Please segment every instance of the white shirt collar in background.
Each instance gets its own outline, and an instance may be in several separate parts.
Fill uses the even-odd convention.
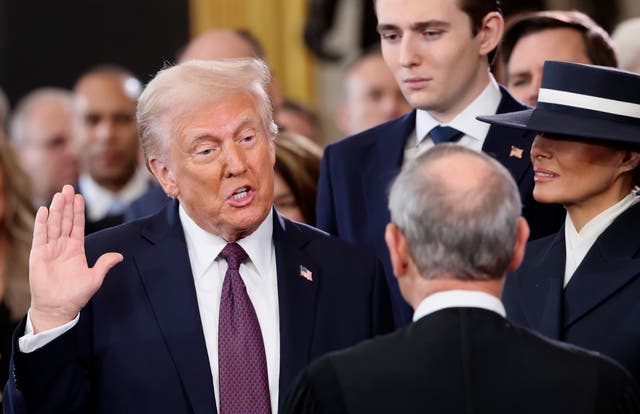
[[[88,219],[94,221],[102,219],[106,216],[113,201],[118,200],[127,206],[129,204],[144,194],[149,187],[149,182],[147,174],[141,168],[137,168],[134,174],[120,192],[114,193],[102,187],[97,183],[86,173],[80,175],[78,184],[85,201],[87,215]]]

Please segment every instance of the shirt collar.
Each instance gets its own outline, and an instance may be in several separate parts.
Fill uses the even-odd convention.
[[[126,205],[140,197],[149,188],[149,181],[146,174],[141,168],[137,168],[133,176],[119,192],[115,193],[101,186],[92,179],[90,175],[85,173],[80,175],[78,183],[85,201],[88,217],[92,220],[98,220],[105,217],[113,201],[117,200]]]
[[[461,112],[450,122],[444,125],[450,126],[464,133],[464,135],[484,142],[491,125],[477,120],[476,117],[482,115],[495,114],[502,99],[502,94],[497,82],[491,74],[489,82],[482,92]],[[418,143],[423,140],[431,129],[440,124],[430,113],[424,110],[418,109],[416,112],[416,135]]]
[[[449,290],[432,294],[428,296],[419,304],[414,313],[413,320],[414,322],[427,315],[446,308],[459,307],[469,307],[485,309],[497,313],[506,318],[506,313],[503,305],[498,298],[485,292],[465,290]]]
[[[203,229],[194,222],[181,205],[179,205],[179,216],[183,227],[194,278],[202,277],[218,256],[227,243],[224,239]],[[262,277],[269,267],[271,253],[273,226],[273,212],[271,208],[266,218],[255,231],[236,242],[247,252],[250,261],[245,264],[255,267],[256,272]]]
[[[580,232],[577,232],[569,214],[566,215],[565,222],[565,239],[574,241],[574,243],[586,244],[590,246],[594,244],[596,239],[600,236],[619,215],[638,202],[639,198],[634,193],[630,193],[616,204],[603,211],[586,223],[583,227]]]

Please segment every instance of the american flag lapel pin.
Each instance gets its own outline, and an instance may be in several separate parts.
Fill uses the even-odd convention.
[[[511,146],[509,157],[514,157],[520,159],[522,159],[523,155],[523,149],[515,146]]]
[[[302,265],[300,265],[300,276],[304,278],[310,282],[313,280],[312,273],[309,269]]]

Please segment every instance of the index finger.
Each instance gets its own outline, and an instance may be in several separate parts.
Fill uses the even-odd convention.
[[[71,231],[70,237],[77,240],[82,241],[84,240],[85,214],[85,207],[83,197],[79,194],[75,194],[73,201],[73,225]]]

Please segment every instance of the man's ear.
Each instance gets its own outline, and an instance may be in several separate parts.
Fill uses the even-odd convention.
[[[385,239],[389,252],[394,273],[397,279],[406,275],[409,268],[410,256],[406,239],[400,229],[393,223],[387,223],[385,234]]]
[[[513,271],[517,269],[520,265],[524,257],[525,252],[525,248],[529,237],[530,231],[529,226],[527,222],[523,217],[519,217],[518,221],[518,225],[516,239],[513,256],[507,268],[508,271]]]
[[[483,18],[481,27],[479,29],[477,36],[479,36],[480,46],[479,50],[481,55],[487,55],[499,45],[504,31],[504,20],[502,16],[499,12],[494,11],[489,13]]]
[[[149,157],[148,163],[151,171],[158,181],[167,195],[176,198],[179,194],[179,189],[176,181],[172,171],[168,167],[165,162],[158,158],[154,157]]]

